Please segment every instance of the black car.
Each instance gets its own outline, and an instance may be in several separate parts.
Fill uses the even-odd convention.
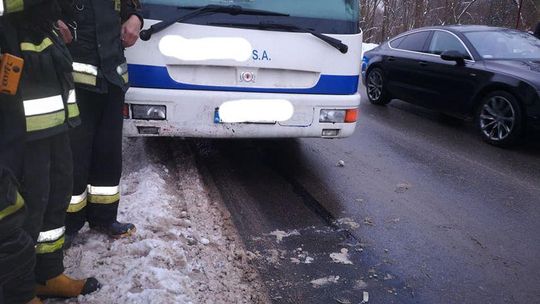
[[[540,40],[531,34],[515,30],[482,26],[444,26],[417,29],[402,34],[365,53],[363,65],[363,78],[370,102],[377,105],[386,105],[393,99],[398,99],[462,118],[474,118],[482,136],[486,141],[494,145],[505,146],[515,143],[528,130],[540,130]]]

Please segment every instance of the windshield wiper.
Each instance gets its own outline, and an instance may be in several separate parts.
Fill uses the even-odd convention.
[[[317,32],[307,28],[300,27],[293,25],[265,22],[261,22],[253,24],[247,23],[209,23],[209,25],[224,26],[238,27],[245,28],[253,28],[265,30],[284,30],[288,31],[295,32],[309,33],[318,38],[322,40],[340,51],[341,53],[346,54],[348,51],[348,46],[340,40]]]
[[[192,12],[167,20],[162,21],[153,25],[148,29],[140,31],[140,38],[145,41],[148,41],[152,36],[152,35],[161,31],[178,22],[182,22],[203,15],[219,13],[226,13],[232,15],[247,15],[270,16],[282,16],[286,17],[291,15],[270,11],[244,8],[240,6],[234,5],[224,6],[226,5],[207,5],[202,7],[177,7],[180,9],[193,10]]]

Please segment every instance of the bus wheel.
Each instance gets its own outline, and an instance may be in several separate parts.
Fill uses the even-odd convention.
[[[367,95],[370,102],[375,105],[386,105],[392,100],[384,85],[385,81],[384,80],[383,71],[379,68],[373,68],[369,73],[366,78],[367,79],[366,84]]]

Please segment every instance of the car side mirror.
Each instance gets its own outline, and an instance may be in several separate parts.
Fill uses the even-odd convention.
[[[440,57],[444,60],[447,61],[454,61],[459,65],[465,65],[465,62],[466,56],[457,51],[451,50],[450,51],[446,51],[442,53]]]

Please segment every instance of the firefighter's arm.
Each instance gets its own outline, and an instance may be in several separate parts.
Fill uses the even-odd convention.
[[[65,23],[72,23],[75,18],[75,13],[74,8],[73,1],[69,0],[57,0],[58,5],[60,10],[61,18]]]
[[[120,0],[120,13],[122,21],[122,23],[124,23],[130,19],[131,17],[136,16],[140,21],[140,29],[142,29],[144,20],[143,17],[142,12],[142,8],[140,3],[139,0]]]

